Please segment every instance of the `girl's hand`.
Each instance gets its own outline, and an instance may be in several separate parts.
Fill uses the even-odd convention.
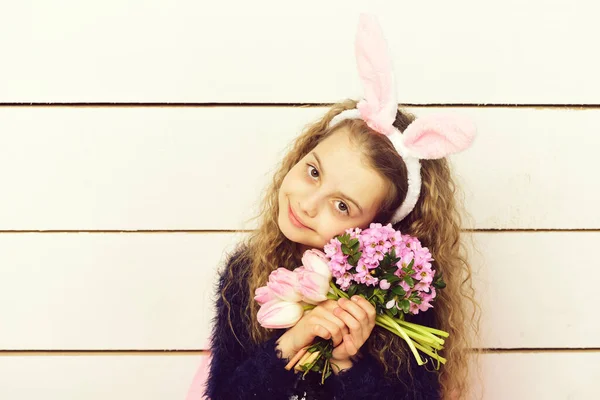
[[[344,322],[349,329],[349,333],[344,333],[342,343],[338,346],[334,343],[335,348],[332,353],[332,362],[340,364],[340,368],[349,367],[353,364],[349,358],[356,355],[361,347],[366,341],[370,335],[375,325],[376,313],[375,307],[362,296],[353,296],[351,301],[341,297],[338,301],[339,307],[334,309],[333,314]]]
[[[302,317],[295,325],[287,330],[278,340],[278,347],[281,351],[284,358],[291,358],[302,349],[312,343],[316,337],[320,337],[324,339],[332,339],[334,346],[338,346],[342,341],[344,335],[348,334],[349,330],[343,320],[334,315],[333,310],[337,308],[338,302],[331,300],[326,300],[318,305],[313,309]]]

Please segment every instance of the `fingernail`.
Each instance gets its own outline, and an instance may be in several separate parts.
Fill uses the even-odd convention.
[[[354,296],[350,299],[352,299],[352,301],[357,302],[359,300],[358,297],[359,296]]]

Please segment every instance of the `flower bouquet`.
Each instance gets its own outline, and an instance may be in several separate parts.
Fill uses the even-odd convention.
[[[349,298],[355,295],[363,296],[375,307],[377,314],[375,324],[405,339],[419,366],[425,364],[418,350],[438,361],[437,367],[447,361],[437,353],[443,349],[444,337],[449,337],[447,332],[406,321],[404,315],[424,312],[430,308],[437,295],[436,291],[445,287],[441,274],[437,274],[431,263],[433,259],[427,247],[422,247],[418,239],[394,230],[391,225],[371,224],[368,229],[350,228],[342,235],[334,237],[324,248],[324,252],[315,249],[306,251],[302,258],[302,266],[291,271],[281,267],[271,273],[267,285],[256,289],[255,298],[261,305],[257,317],[260,324],[267,328],[287,328],[293,326],[306,312],[327,299]],[[333,340],[318,340],[311,345],[301,350],[290,362],[286,368],[294,366],[297,371],[315,371],[322,374],[321,383],[331,374],[332,364],[330,360],[333,349]]]

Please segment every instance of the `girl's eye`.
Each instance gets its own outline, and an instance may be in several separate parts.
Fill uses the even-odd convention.
[[[347,205],[344,202],[340,201],[336,201],[338,204],[338,206],[336,206],[336,210],[342,214],[347,215],[349,215],[349,209]]]
[[[319,177],[319,173],[317,169],[313,166],[309,164],[307,164],[308,166],[308,172],[310,177],[314,179],[318,178]]]

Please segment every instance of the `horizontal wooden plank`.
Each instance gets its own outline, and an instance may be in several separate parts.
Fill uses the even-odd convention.
[[[478,252],[471,249],[477,295],[482,305],[482,346],[488,348],[582,348],[587,347],[600,348],[600,341],[593,337],[600,337],[600,322],[589,316],[597,314],[593,307],[600,301],[600,295],[590,286],[577,287],[577,281],[592,283],[600,280],[600,261],[590,257],[590,252],[600,240],[600,232],[548,232],[496,233],[478,233],[474,237]]]
[[[253,215],[256,203],[286,147],[308,123],[322,116],[326,108],[257,107],[145,108],[24,108],[0,107],[0,169],[7,172],[2,177],[3,194],[0,198],[0,230],[211,230],[252,229],[253,225],[243,223]],[[479,128],[479,136],[471,149],[450,158],[456,167],[457,178],[466,192],[466,207],[473,216],[473,229],[600,229],[600,214],[596,212],[600,199],[600,182],[596,176],[600,163],[594,152],[600,143],[595,128],[600,110],[517,109],[511,108],[490,109],[466,108],[452,111],[472,118]],[[411,108],[407,110],[421,116],[442,110],[438,108]]]
[[[0,234],[0,261],[3,277],[0,281],[0,313],[3,327],[0,331],[0,350],[133,349],[203,349],[209,333],[213,311],[215,275],[224,250],[231,249],[242,236],[230,234],[138,233],[104,234],[29,234]],[[600,299],[595,291],[572,284],[580,282],[596,282],[600,280],[600,264],[588,257],[589,251],[600,239],[599,232],[557,232],[517,233],[475,233],[475,243],[479,252],[473,259],[476,289],[483,308],[481,348],[600,348],[600,322],[594,318],[596,305]]]
[[[193,375],[200,364],[202,356],[178,355],[151,356],[147,355],[131,356],[108,355],[102,356],[68,355],[64,356],[0,356],[0,398],[19,400],[35,400],[42,398],[49,400],[78,400],[83,398],[91,400],[143,398],[149,400],[184,399],[191,384]],[[595,383],[599,377],[596,367],[600,362],[600,351],[564,353],[520,353],[486,354],[481,357],[481,380],[473,379],[476,394],[482,394],[484,400],[528,399],[561,400],[567,399],[588,400],[597,400],[597,389]]]
[[[4,329],[0,330],[0,349],[197,349],[202,347],[209,332],[209,323],[214,314],[213,307],[215,296],[213,284],[223,251],[235,244],[235,234],[80,234],[0,234],[0,261],[3,277],[0,281],[0,307]]]
[[[282,8],[276,0],[258,0],[251,3],[237,2],[234,8],[228,2],[177,0],[159,3],[145,0],[86,2],[63,0],[58,5],[41,0],[12,3],[9,9],[0,13],[0,33],[4,62],[0,64],[0,102],[175,102],[326,103],[361,93],[354,58],[353,42],[359,12],[371,12],[378,16],[393,53],[400,102],[416,104],[444,103],[463,104],[598,104],[600,59],[591,51],[600,32],[595,19],[599,9],[595,2],[578,2],[576,7],[565,7],[564,2],[541,1],[484,3],[476,0],[459,0],[451,2],[405,2],[342,0],[323,2],[311,0]]]
[[[479,391],[484,394],[481,398],[487,400],[528,399],[561,400],[570,399],[575,400],[593,400],[598,398],[598,392],[595,383],[600,377],[600,372],[597,367],[600,363],[600,352],[596,351],[577,352],[511,353],[489,354],[481,356],[483,390]]]
[[[162,356],[150,355],[128,356],[107,354],[99,356],[77,355],[33,356],[0,356],[0,398],[15,400],[32,400],[42,398],[48,400],[124,400],[128,399],[165,400],[171,399],[184,400],[196,370],[203,356],[195,355],[166,355]]]

